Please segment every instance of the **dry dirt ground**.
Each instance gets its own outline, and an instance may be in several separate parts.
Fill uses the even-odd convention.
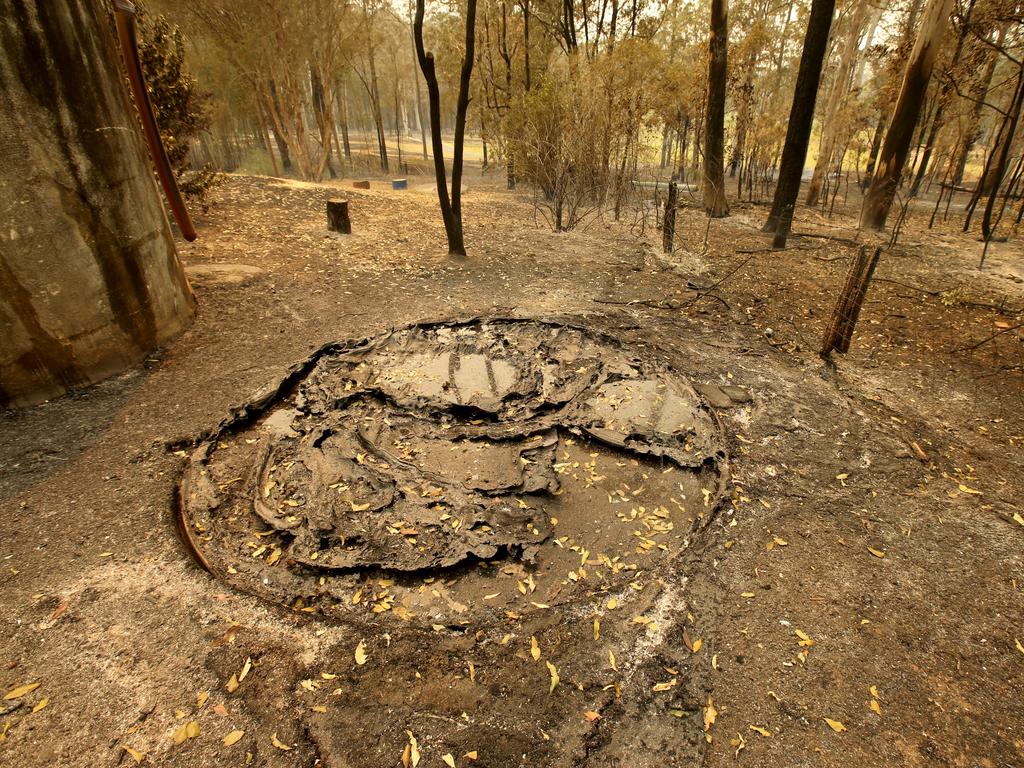
[[[180,245],[201,308],[193,328],[142,368],[65,399],[0,418],[0,765],[9,766],[353,766],[599,766],[1024,766],[1024,532],[1020,312],[1024,304],[1019,241],[994,245],[984,272],[975,270],[980,244],[950,227],[926,234],[927,210],[914,211],[900,245],[883,256],[850,353],[828,368],[815,355],[825,322],[854,250],[852,218],[800,213],[788,251],[763,251],[762,206],[735,205],[732,217],[709,224],[695,209],[683,210],[676,252],[663,257],[658,233],[600,220],[565,235],[536,226],[529,196],[472,188],[464,204],[470,259],[449,260],[430,188],[349,190],[355,234],[344,238],[324,231],[323,200],[340,189],[233,176],[217,191],[196,243]],[[751,402],[716,402],[730,456],[732,484],[712,523],[669,563],[640,573],[615,601],[596,587],[575,605],[554,605],[476,626],[435,626],[369,610],[343,622],[263,601],[212,578],[193,562],[174,529],[175,488],[185,460],[174,451],[326,341],[365,337],[417,320],[484,315],[564,317],[603,332],[700,383],[735,384],[752,394]],[[539,607],[557,584],[538,583]]]

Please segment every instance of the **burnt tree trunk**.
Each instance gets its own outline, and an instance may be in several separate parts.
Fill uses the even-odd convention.
[[[955,49],[951,60],[948,65],[949,77],[942,84],[935,113],[932,120],[921,159],[910,190],[911,197],[916,195],[926,175],[939,133],[943,126],[943,117],[945,109],[951,98],[953,90],[953,73],[963,53],[967,36],[970,30],[970,21],[974,8],[976,0],[969,0],[968,5],[960,22]]]
[[[677,199],[677,194],[678,186],[676,181],[670,181],[668,187],[668,192],[665,207],[663,226],[663,251],[666,253],[672,253],[674,246],[675,231],[676,227]]]
[[[798,194],[807,154],[813,120],[818,88],[834,10],[834,0],[812,0],[808,23],[793,98],[772,208],[763,230],[767,232],[777,232],[781,221],[784,229],[788,235],[788,221],[782,222],[785,217],[791,218]]]
[[[840,132],[847,127],[840,125],[839,117],[840,109],[850,93],[849,83],[851,74],[857,55],[859,41],[869,5],[867,0],[858,0],[855,8],[829,96],[825,104],[825,109],[820,118],[821,134],[818,157],[807,190],[805,201],[808,206],[813,206],[818,203],[825,177],[832,165],[832,160],[839,142]],[[843,157],[839,157],[835,165],[841,170]]]
[[[440,94],[433,53],[425,51],[423,39],[423,26],[425,10],[425,0],[417,0],[414,24],[414,37],[418,61],[427,85],[432,146],[439,203],[449,248],[449,255],[461,257],[466,256],[461,211],[461,187],[463,164],[466,117],[470,95],[469,91],[474,61],[476,0],[468,0],[466,13],[465,52],[460,74],[460,80],[456,111],[451,190],[449,194],[443,150],[440,110]]]
[[[709,46],[709,79],[705,120],[703,199],[705,212],[712,217],[725,217],[729,212],[725,191],[724,156],[724,119],[726,96],[727,70],[728,0],[711,0],[711,12]]]
[[[875,167],[871,183],[866,194],[861,214],[861,227],[883,231],[905,165],[914,131],[924,100],[936,56],[949,18],[953,0],[929,0],[904,75],[892,118]]]
[[[107,5],[99,0],[68,0],[59,4],[40,0],[10,0],[0,26],[0,188],[4,188],[0,233],[0,406],[21,406],[43,401],[123,371],[181,332],[193,319],[195,303],[180,264],[140,132],[140,123],[127,95]]]

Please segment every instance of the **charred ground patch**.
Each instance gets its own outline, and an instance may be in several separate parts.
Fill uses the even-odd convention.
[[[182,481],[179,506],[184,531],[207,568],[232,585],[299,610],[338,618],[377,614],[381,620],[415,620],[445,626],[474,625],[553,606],[608,600],[683,551],[712,516],[726,483],[725,452],[715,416],[685,377],[635,355],[611,338],[563,323],[499,319],[408,326],[375,338],[324,347],[283,382],[277,382],[194,448]]]

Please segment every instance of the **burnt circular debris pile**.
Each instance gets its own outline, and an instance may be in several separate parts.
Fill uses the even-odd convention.
[[[410,326],[367,341],[327,347],[193,450],[183,477],[179,501],[182,527],[200,558],[213,572],[238,587],[301,610],[339,616],[364,611],[449,625],[571,601],[580,591],[610,593],[687,547],[691,533],[709,520],[724,487],[725,456],[717,421],[688,382],[668,369],[631,355],[616,341],[578,327],[527,320],[495,320]]]

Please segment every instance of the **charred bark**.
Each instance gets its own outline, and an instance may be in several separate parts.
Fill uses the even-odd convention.
[[[952,0],[929,0],[914,47],[909,58],[894,111],[862,209],[861,226],[868,229],[883,231],[904,168],[918,118],[923,104],[935,59],[952,6]]]
[[[0,406],[22,406],[48,399],[123,371],[178,334],[192,321],[195,303],[177,256],[133,107],[128,100],[107,6],[96,0],[71,0],[58,4],[33,0],[12,0],[0,32],[0,182],[5,200],[0,247],[0,317],[6,318],[0,338]],[[67,78],[70,71],[91,85],[85,90]]]
[[[469,91],[474,61],[476,0],[468,0],[466,13],[465,52],[460,74],[459,92],[457,98],[451,190],[449,194],[442,142],[439,86],[433,53],[425,50],[423,39],[423,26],[425,11],[425,0],[417,0],[414,24],[414,36],[417,58],[427,86],[432,145],[439,203],[446,232],[450,256],[464,257],[466,253],[464,242],[461,207],[461,188],[463,165],[466,117],[470,95]]]
[[[705,212],[711,217],[725,217],[729,212],[725,191],[724,156],[724,119],[726,95],[728,27],[728,0],[711,0],[711,13],[709,47],[709,81],[705,116],[706,124],[705,131],[703,201]]]
[[[834,0],[812,0],[790,115],[771,212],[764,227],[764,232],[776,232],[785,215],[791,217],[799,191],[803,171],[806,159],[821,72],[834,10]]]

